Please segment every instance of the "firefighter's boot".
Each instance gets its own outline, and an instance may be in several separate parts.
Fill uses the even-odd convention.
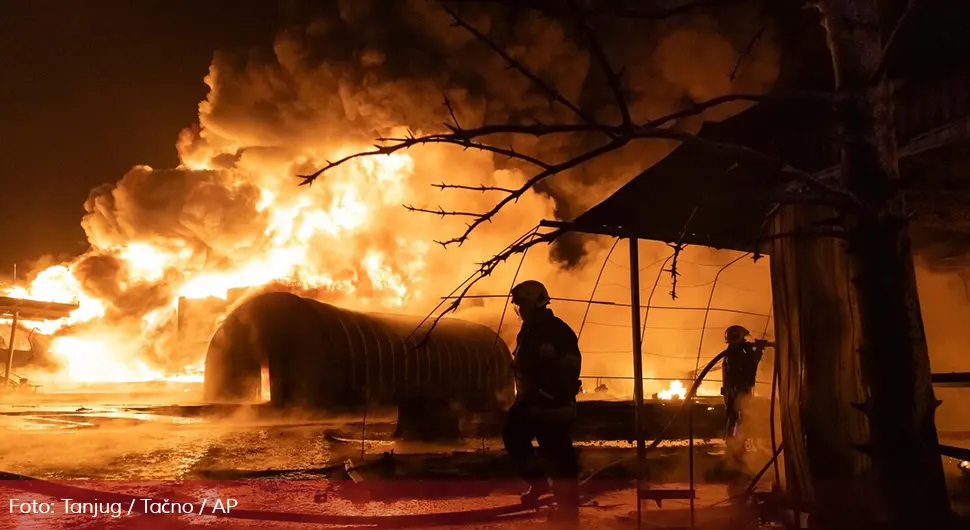
[[[579,485],[577,480],[559,480],[554,483],[554,493],[557,506],[556,510],[550,514],[550,522],[556,523],[556,528],[578,528],[579,508]]]
[[[544,478],[533,481],[530,485],[529,490],[520,496],[521,502],[523,505],[529,508],[533,508],[537,507],[539,499],[542,495],[549,493],[550,489],[548,481]]]

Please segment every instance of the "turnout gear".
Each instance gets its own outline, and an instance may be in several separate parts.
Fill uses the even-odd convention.
[[[726,440],[733,453],[743,448],[744,440],[739,433],[742,417],[743,402],[750,395],[755,383],[758,367],[763,356],[765,347],[771,343],[761,340],[751,342],[744,339],[751,334],[748,330],[740,326],[731,326],[725,332],[725,339],[728,345],[724,353],[722,387],[721,392],[724,398],[726,413]]]
[[[578,461],[573,446],[571,430],[575,415],[576,397],[580,389],[581,356],[576,335],[569,326],[545,307],[549,302],[549,297],[543,286],[537,282],[524,282],[513,290],[513,303],[531,306],[534,310],[523,313],[523,324],[518,336],[512,362],[512,369],[516,384],[516,396],[503,431],[503,440],[506,451],[519,467],[520,475],[532,488],[522,496],[523,504],[531,506],[549,489],[548,478],[552,479],[555,498],[562,511],[560,515],[569,518],[578,511]],[[532,446],[533,439],[538,442],[538,454]]]
[[[527,280],[516,285],[511,291],[512,303],[518,306],[527,306],[539,308],[547,306],[551,301],[548,291],[542,283],[534,280]]]
[[[527,507],[532,508],[536,507],[540,498],[551,491],[548,481],[543,476],[543,478],[535,480],[530,486],[528,491],[521,495],[520,498],[522,504]]]
[[[525,320],[517,337],[517,343],[513,356],[512,369],[516,384],[516,403],[528,407],[539,407],[545,410],[573,406],[581,387],[579,376],[581,368],[581,356],[576,335],[567,324],[553,314],[551,310],[544,308]]]

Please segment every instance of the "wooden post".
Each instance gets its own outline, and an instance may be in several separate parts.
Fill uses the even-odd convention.
[[[641,414],[643,403],[643,379],[641,341],[639,268],[638,249],[638,239],[633,237],[629,239],[630,264],[631,308],[634,379],[634,420],[636,436],[637,461],[636,472],[637,522],[636,529],[642,529],[641,496],[643,471],[645,466],[645,446],[641,421]]]
[[[11,388],[10,378],[12,370],[12,366],[14,351],[15,350],[14,343],[16,336],[16,332],[18,321],[19,313],[15,311],[13,314],[13,318],[10,331],[5,370],[4,375],[4,382],[3,387],[7,389]]]

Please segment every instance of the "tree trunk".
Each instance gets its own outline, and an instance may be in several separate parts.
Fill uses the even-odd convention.
[[[775,319],[775,359],[780,373],[779,404],[784,444],[785,488],[793,505],[812,514],[813,525],[834,520],[851,528],[866,528],[864,519],[852,520],[865,514],[858,510],[861,500],[870,495],[864,478],[868,473],[868,459],[852,447],[867,436],[865,420],[850,404],[864,400],[857,352],[860,337],[856,306],[845,257],[844,242],[835,239],[786,237],[773,239],[770,247],[772,287]],[[771,231],[776,234],[786,234],[833,215],[829,210],[806,205],[791,205],[780,208],[771,220]]]
[[[875,0],[819,0],[834,65],[837,91],[845,97],[837,110],[842,144],[840,183],[860,200],[863,206],[848,210],[845,219],[848,242],[848,261],[858,307],[858,320],[861,333],[859,356],[862,380],[868,399],[858,407],[868,420],[869,436],[864,452],[870,456],[874,502],[867,506],[872,523],[880,522],[894,528],[941,528],[951,516],[933,416],[937,405],[931,382],[928,353],[922,325],[909,239],[905,226],[907,210],[899,179],[890,83],[876,76],[883,49],[879,2]]]

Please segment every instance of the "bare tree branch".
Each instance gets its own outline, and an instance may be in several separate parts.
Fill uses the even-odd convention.
[[[585,36],[592,55],[605,75],[608,85],[612,92],[624,126],[630,126],[632,122],[629,106],[626,100],[622,86],[622,68],[620,72],[614,71],[598,39],[592,29],[587,23],[575,0],[567,0],[569,6],[576,16],[577,22]]]
[[[308,185],[328,170],[360,157],[391,154],[421,144],[442,143],[485,151],[530,163],[541,169],[517,189],[494,189],[507,194],[485,213],[451,212],[442,209],[432,210],[405,205],[408,210],[435,214],[474,217],[460,236],[438,243],[446,247],[453,244],[461,246],[478,226],[491,220],[506,205],[515,201],[543,179],[570,170],[604,154],[617,150],[634,140],[651,139],[664,139],[697,144],[743,160],[748,160],[823,192],[838,202],[859,205],[860,201],[836,184],[823,181],[806,172],[794,168],[770,156],[745,146],[720,142],[668,127],[671,123],[684,117],[697,115],[712,107],[732,101],[762,101],[773,96],[742,94],[723,96],[639,125],[632,123],[618,74],[614,72],[592,31],[582,18],[584,12],[575,1],[569,0],[569,4],[579,18],[593,54],[605,72],[624,121],[616,126],[598,123],[497,45],[442,3],[442,7],[453,19],[455,25],[462,27],[497,53],[512,68],[523,74],[552,99],[567,107],[582,119],[584,123],[550,124],[494,124],[465,129],[461,127],[450,101],[445,95],[444,102],[454,124],[443,124],[449,132],[416,136],[409,130],[405,137],[380,139],[374,150],[359,152],[326,164],[314,173],[300,176],[303,185]],[[601,135],[608,141],[576,156],[556,162],[547,161],[506,148],[497,147],[483,140],[494,135],[526,135],[535,137],[574,133]],[[484,186],[442,185],[437,187],[485,191],[492,189]],[[825,94],[799,94],[786,97],[801,97],[826,100],[833,96]],[[672,266],[671,273],[676,276],[676,269]]]
[[[482,185],[478,186],[471,186],[441,183],[439,184],[432,184],[432,186],[443,190],[446,189],[455,189],[475,191],[485,192],[488,191],[499,191],[507,193],[514,193],[516,190],[510,188],[487,186]]]
[[[676,290],[679,273],[677,269],[678,264],[678,260],[682,251],[686,248],[684,241],[688,232],[691,223],[704,200],[703,196],[701,201],[696,204],[692,210],[685,223],[680,236],[676,242],[669,245],[673,250],[670,260],[670,267],[665,271],[670,273],[672,284],[670,294],[672,300],[677,300]],[[705,192],[704,197],[708,194]]]
[[[470,143],[475,138],[498,134],[521,134],[530,132],[534,135],[540,135],[550,131],[593,132],[612,131],[610,142],[558,163],[549,163],[536,159],[536,163],[542,170],[531,177],[519,188],[511,191],[491,209],[475,219],[464,233],[457,237],[440,243],[446,246],[453,244],[461,246],[478,226],[489,221],[508,203],[515,201],[536,184],[546,178],[576,167],[606,153],[614,151],[635,140],[652,139],[667,139],[687,143],[695,143],[740,159],[752,161],[774,169],[780,174],[789,176],[844,203],[865,207],[856,197],[835,183],[822,180],[809,173],[792,167],[770,156],[740,144],[731,144],[701,137],[684,131],[645,125],[639,125],[628,129],[621,126],[610,127],[599,125],[574,125],[564,126],[540,125],[492,125],[466,130],[456,129],[452,132],[418,137],[412,136],[382,140],[396,143],[384,146],[377,146],[375,150],[357,153],[327,164],[324,168],[310,175],[301,176],[305,184],[311,183],[325,171],[359,157],[388,154],[417,145],[431,143],[446,143],[477,148],[480,143]],[[513,151],[513,157],[521,159],[533,159]],[[493,149],[483,149],[494,153]],[[441,214],[440,210],[431,213]]]
[[[422,340],[416,347],[419,348],[425,345],[430,338],[432,332],[443,317],[457,310],[472,288],[481,280],[491,275],[497,266],[514,255],[519,254],[536,245],[553,241],[566,231],[563,229],[559,229],[538,235],[538,226],[488,260],[479,264],[479,268],[472,280],[466,283],[460,294],[452,299],[451,303],[436,317]]]
[[[483,215],[481,213],[454,211],[448,211],[444,210],[439,206],[437,210],[415,207],[411,205],[404,204],[403,207],[409,211],[435,214],[443,217],[448,216],[460,216],[479,217]]]
[[[875,84],[882,78],[889,66],[896,48],[898,47],[899,35],[919,6],[919,0],[909,0],[905,9],[899,18],[884,45],[880,61],[869,84]]]
[[[672,300],[676,300],[677,298],[676,290],[678,278],[680,274],[677,269],[679,256],[686,247],[687,246],[680,241],[669,245],[673,250],[672,257],[669,268],[664,270],[664,272],[668,272],[671,276],[672,285],[669,293]]]
[[[445,93],[443,96],[444,104],[448,111],[453,121],[455,129],[456,128],[460,130],[461,126],[457,117],[454,109],[449,99]]]
[[[558,102],[572,111],[585,122],[590,124],[597,123],[593,118],[563,96],[556,90],[547,84],[529,69],[482,33],[459,17],[456,12],[450,9],[444,2],[440,2],[441,7],[453,18],[453,25],[463,28],[488,46],[506,61],[510,68],[517,70],[531,81],[551,99]]]
[[[549,164],[541,159],[515,151],[513,147],[503,148],[459,137],[468,131],[455,130],[457,135],[447,135],[439,138],[432,135],[420,139],[412,137],[400,138],[379,138],[378,141],[394,143],[396,148],[406,149],[419,143],[445,143],[455,145],[466,149],[475,149],[492,153],[503,156],[509,159],[517,159],[542,168],[548,168]]]
[[[662,127],[681,119],[698,115],[709,109],[728,103],[739,101],[757,102],[772,101],[811,101],[835,103],[837,99],[836,95],[828,93],[810,92],[792,92],[788,93],[754,94],[730,94],[713,98],[702,102],[696,103],[684,109],[679,110],[667,115],[645,122],[642,126],[651,127]]]
[[[756,43],[761,38],[769,26],[765,24],[760,27],[760,28],[753,36],[743,50],[739,54],[734,67],[729,77],[731,81],[735,80],[738,72],[742,63],[745,58],[749,57]]]
[[[536,184],[546,178],[573,168],[609,152],[616,150],[628,143],[628,139],[619,138],[601,146],[587,151],[577,156],[555,165],[538,173],[529,179],[519,188],[502,199],[490,210],[469,224],[465,232],[459,236],[441,243],[445,246],[453,244],[462,245],[476,228],[485,222],[489,222],[508,203],[515,201]]]

